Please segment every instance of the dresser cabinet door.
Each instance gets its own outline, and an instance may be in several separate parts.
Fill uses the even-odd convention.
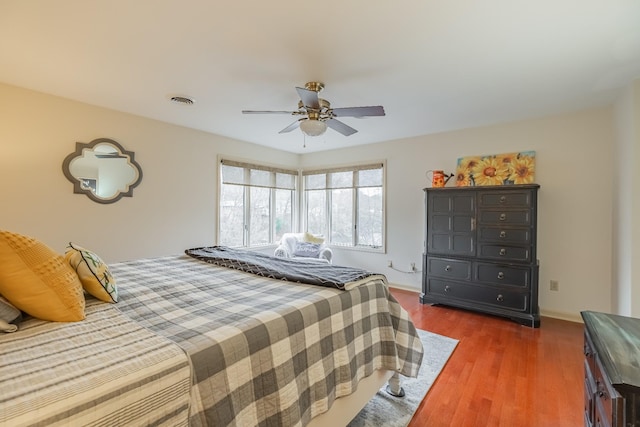
[[[446,254],[462,256],[470,256],[475,255],[475,193],[460,193],[443,191],[429,197],[426,208],[427,212],[427,244],[429,253]]]

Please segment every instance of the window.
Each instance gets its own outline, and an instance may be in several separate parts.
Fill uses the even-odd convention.
[[[244,247],[266,245],[278,242],[284,233],[293,231],[297,176],[299,172],[239,162],[222,160],[220,166],[219,231],[219,244],[227,246]]]
[[[308,232],[328,236],[328,242],[334,245],[380,249],[384,248],[384,164],[376,164],[345,168],[303,172],[304,180],[305,223]]]

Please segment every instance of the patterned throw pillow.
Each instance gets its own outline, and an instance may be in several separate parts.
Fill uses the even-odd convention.
[[[294,252],[294,256],[299,257],[305,257],[318,258],[320,250],[320,244],[305,242],[297,242],[296,247]]]
[[[7,300],[0,295],[0,332],[14,332],[18,329],[17,324],[22,318],[22,313]]]
[[[102,261],[100,257],[93,252],[74,244],[70,242],[65,254],[65,259],[77,273],[84,288],[91,295],[105,302],[114,303],[118,301],[118,294],[115,280],[112,275],[107,265]]]
[[[83,320],[85,316],[85,301],[82,285],[78,277],[65,261],[63,257],[55,252],[43,243],[30,237],[6,231],[0,231],[0,293],[15,307],[39,319],[50,321],[70,322]]]

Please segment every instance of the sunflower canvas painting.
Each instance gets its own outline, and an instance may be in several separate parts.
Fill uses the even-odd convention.
[[[526,151],[524,152],[500,154],[496,155],[474,156],[459,158],[457,162],[456,173],[456,187],[474,186],[507,185],[530,184],[534,182],[535,174],[535,151]]]

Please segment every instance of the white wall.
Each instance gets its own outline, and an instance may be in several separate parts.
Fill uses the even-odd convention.
[[[32,236],[40,240],[61,253],[69,241],[93,249],[108,262],[180,253],[186,248],[214,244],[217,220],[216,196],[217,186],[217,155],[222,154],[241,159],[251,152],[251,157],[265,162],[283,165],[297,164],[299,156],[202,132],[0,84],[0,228]],[[143,171],[142,183],[133,191],[133,196],[108,205],[97,204],[84,195],[73,194],[72,185],[62,174],[62,160],[75,150],[76,141],[87,143],[99,137],[111,138],[134,153]]]
[[[640,254],[640,221],[636,218],[640,217],[640,171],[636,165],[640,164],[640,79],[627,87],[615,106],[615,127],[616,135],[615,156],[616,160],[614,172],[615,179],[612,192],[614,196],[613,244],[612,249],[613,259],[612,282],[613,311],[623,315],[640,317],[640,266],[638,262]]]
[[[423,187],[430,185],[424,173],[431,169],[443,169],[447,172],[453,172],[458,157],[473,155],[494,154],[530,150],[536,150],[536,182],[540,184],[539,200],[538,257],[540,261],[540,306],[544,314],[578,320],[580,310],[611,311],[611,227],[613,159],[611,148],[613,144],[612,109],[606,108],[546,118],[426,136],[337,151],[308,154],[301,159],[305,166],[315,166],[384,159],[388,160],[387,195],[387,254],[381,255],[335,249],[336,262],[354,264],[370,269],[383,270],[391,282],[416,290],[420,289],[421,275],[398,273],[386,267],[386,260],[392,260],[395,266],[408,270],[411,261],[421,266],[424,226]],[[559,292],[548,291],[550,279],[559,280]]]
[[[387,254],[379,254],[335,249],[336,263],[363,267],[386,273],[393,284],[420,291],[421,274],[402,274],[386,268],[386,260],[391,259],[398,268],[407,269],[412,261],[421,268],[424,227],[423,188],[429,183],[424,173],[431,168],[453,171],[457,157],[529,150],[537,151],[537,181],[541,186],[539,205],[540,306],[545,314],[577,318],[580,310],[611,311],[611,284],[613,132],[612,108],[598,109],[535,120],[457,131],[328,152],[312,153],[300,156],[5,85],[0,85],[0,227],[36,237],[62,253],[69,240],[96,250],[108,262],[178,253],[189,247],[214,244],[216,218],[216,159],[219,154],[287,166],[323,166],[375,160],[387,160]],[[87,142],[100,137],[112,138],[134,153],[143,170],[143,180],[131,197],[110,205],[97,204],[85,196],[72,193],[72,186],[61,173],[62,159],[74,150],[76,141]],[[560,292],[550,292],[547,285],[551,278],[560,281]]]

